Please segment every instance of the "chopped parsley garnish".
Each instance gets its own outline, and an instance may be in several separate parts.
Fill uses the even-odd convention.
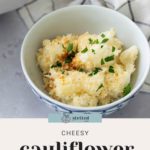
[[[106,38],[102,40],[101,43],[105,43],[110,39]]]
[[[56,63],[57,67],[61,67],[62,65],[58,60]]]
[[[84,70],[85,69],[81,68],[77,71],[82,72],[84,72]]]
[[[103,46],[105,45],[101,45],[101,48],[105,47]]]
[[[105,64],[104,59],[101,59],[101,65]]]
[[[61,62],[57,61],[56,64],[52,65],[51,68],[58,67],[62,67],[62,66]]]
[[[107,62],[114,60],[114,55],[113,55],[106,57],[105,60]]]
[[[80,52],[82,53],[86,53],[88,51],[87,47],[85,48]]]
[[[89,38],[89,44],[99,44],[99,40],[98,39],[92,40],[94,39]]]
[[[129,83],[128,85],[124,87],[123,92],[124,97],[125,96],[130,93],[132,88],[131,89],[131,84]]]
[[[67,57],[65,60],[65,63],[69,63],[73,60],[72,59],[71,57]]]
[[[65,63],[70,63],[75,55],[75,52],[73,50],[72,52],[68,54],[68,55],[65,59]]]
[[[94,39],[94,44],[99,44],[99,40],[97,38],[95,41]]]
[[[93,44],[93,41],[90,37],[89,40],[89,44]]]
[[[101,36],[103,39],[105,36],[105,34],[102,33]]]
[[[96,91],[96,92],[103,87],[104,87],[103,84],[100,84]]]
[[[96,54],[94,49],[92,49],[92,51],[95,55]]]
[[[69,52],[73,50],[73,43],[69,43],[67,47],[67,51]]]
[[[66,49],[63,43],[62,46],[65,50]]]
[[[112,66],[109,67],[109,72],[112,73],[114,73],[114,67]]]
[[[97,67],[88,75],[91,76],[92,76],[98,73],[98,72],[102,69]]]
[[[60,72],[63,74],[66,72],[63,70]]]
[[[113,45],[112,47],[112,52],[116,51],[115,50],[115,47]]]

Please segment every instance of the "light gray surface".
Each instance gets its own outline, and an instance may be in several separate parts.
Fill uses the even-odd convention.
[[[48,115],[52,110],[44,103],[38,100],[36,96],[34,95],[26,82],[24,77],[22,73],[20,62],[20,48],[24,37],[27,31],[27,29],[22,21],[18,16],[19,15],[15,12],[10,12],[12,13],[5,14],[0,16],[0,117],[36,117],[47,117]],[[150,94],[142,93],[140,93],[131,103],[121,110],[107,117],[114,117],[121,118],[125,117],[130,118],[146,118],[150,118]]]

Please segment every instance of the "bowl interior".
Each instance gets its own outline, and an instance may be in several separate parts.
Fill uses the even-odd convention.
[[[116,31],[118,36],[124,43],[127,48],[132,45],[136,45],[139,49],[139,55],[136,66],[137,66],[137,70],[132,77],[133,81],[133,90],[143,78],[143,74],[147,71],[149,60],[148,56],[150,56],[148,52],[149,48],[146,40],[142,33],[135,24],[131,22],[128,18],[114,11],[105,8],[94,6],[77,6],[75,7],[70,7],[63,9],[59,10],[44,17],[39,22],[34,25],[27,35],[24,41],[22,49],[22,59],[24,67],[30,79],[35,85],[37,87],[46,94],[47,94],[43,88],[43,86],[40,69],[39,71],[35,58],[37,50],[41,47],[42,40],[48,38],[52,38],[58,35],[62,35],[67,33],[80,34],[85,33],[83,32],[98,33],[108,30],[113,27]]]

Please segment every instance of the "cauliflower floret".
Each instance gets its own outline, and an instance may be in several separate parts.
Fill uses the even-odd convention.
[[[108,95],[112,97],[113,99],[116,98],[120,97],[122,96],[124,87],[129,83],[130,83],[130,79],[131,73],[124,70],[122,66],[117,64],[115,64],[114,67],[114,73],[112,73],[108,72],[105,76],[105,81]]]
[[[126,70],[130,72],[131,73],[133,73],[135,69],[135,60],[137,59],[138,51],[137,47],[135,46],[131,46],[131,47],[122,52],[119,58],[122,64],[125,66]]]
[[[47,45],[43,48],[39,49],[37,56],[37,60],[39,63],[39,65],[41,69],[44,73],[48,72],[49,69],[52,64],[55,63],[55,62],[59,56],[62,56],[60,55],[64,54],[64,52],[61,44],[55,43],[54,42],[52,43],[45,44]]]
[[[78,44],[78,51],[79,51],[73,60],[73,65],[78,68],[80,66],[81,66],[87,70],[90,70],[95,67],[101,67],[101,60],[111,56],[115,58],[104,64],[108,66],[114,64],[116,60],[116,58],[121,52],[123,47],[123,43],[118,39],[114,37],[115,35],[114,30],[110,30],[110,31],[105,32],[98,35],[86,33],[80,36],[79,35]],[[115,51],[111,52],[114,47]],[[83,51],[86,50],[86,52]]]
[[[108,38],[112,38],[116,36],[116,32],[114,28],[111,28],[110,30],[100,33],[103,34]]]
[[[55,90],[55,93],[57,97],[63,101],[65,98],[65,102],[69,103],[71,99],[72,100],[73,100],[75,95],[78,96],[84,95],[86,93],[91,96],[99,96],[101,93],[101,89],[98,89],[100,85],[104,83],[104,71],[101,71],[96,74],[97,75],[90,76],[90,75],[83,72],[73,71],[65,71],[65,72],[63,75],[60,71],[53,69],[51,69],[50,74],[51,74],[51,78],[53,78],[53,82]]]
[[[66,35],[68,36],[62,36],[61,38],[59,35],[56,39],[52,40],[47,40],[47,39],[43,41],[43,48],[39,49],[38,53],[37,54],[37,60],[41,69],[44,73],[47,73],[49,70],[50,66],[56,62],[56,61],[61,60],[62,57],[66,54],[66,50],[69,43],[72,43],[73,45],[73,50],[76,51],[77,45],[77,36],[74,36],[70,34]]]

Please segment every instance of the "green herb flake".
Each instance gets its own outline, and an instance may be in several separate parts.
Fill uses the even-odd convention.
[[[92,76],[98,73],[98,72],[102,69],[97,67],[88,75],[91,76]]]
[[[66,72],[63,70],[60,72],[63,74]]]
[[[109,67],[109,72],[112,73],[116,72],[114,71],[114,67],[112,66]]]
[[[70,52],[72,53],[69,53],[67,57],[65,59],[65,63],[69,63],[73,61],[72,60],[74,57],[76,53],[73,51]]]
[[[62,67],[62,66],[61,62],[57,61],[56,64],[52,65],[51,68],[58,67]]]
[[[104,65],[105,64],[104,59],[101,59],[101,65]]]
[[[103,87],[104,87],[103,84],[100,84],[96,91],[96,92]]]
[[[63,43],[62,46],[65,50],[66,49]]]
[[[132,88],[130,82],[128,85],[124,87],[123,92],[124,97],[125,96],[130,93]]]
[[[102,40],[101,43],[105,43],[110,39],[106,38]]]
[[[105,34],[102,33],[101,36],[103,39],[105,36]]]
[[[105,47],[103,46],[105,45],[101,45],[101,48]]]
[[[85,69],[81,68],[77,71],[82,72],[84,72],[84,70]]]
[[[67,51],[69,52],[73,50],[73,43],[69,43],[67,47]]]
[[[58,60],[56,63],[57,67],[62,67],[62,65]]]
[[[95,41],[94,39],[94,44],[99,44],[99,40],[97,38]]]
[[[92,49],[92,53],[96,54],[94,49]]]
[[[82,53],[86,53],[88,51],[87,47],[85,48],[80,52]]]
[[[112,52],[116,51],[115,50],[115,47],[113,45],[112,47]]]
[[[105,60],[107,62],[114,60],[114,55],[113,55],[106,57]]]
[[[54,65],[53,65],[49,68],[54,68],[56,66]]]
[[[95,44],[99,44],[99,40],[98,39],[92,40],[94,39],[89,38],[89,44],[92,44],[90,45]]]
[[[87,39],[89,40],[89,44],[93,44],[93,40],[91,38]]]
[[[72,58],[68,56],[65,60],[65,63],[70,63],[72,60]]]

